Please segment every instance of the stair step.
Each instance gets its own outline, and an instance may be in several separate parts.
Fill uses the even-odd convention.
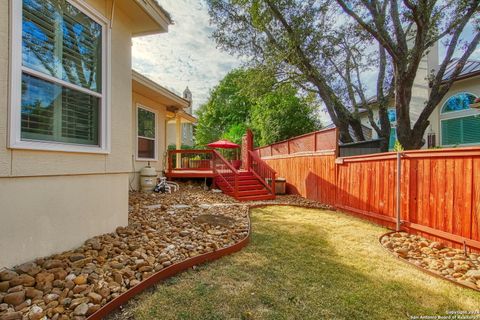
[[[256,190],[240,191],[237,193],[238,197],[251,196],[253,196],[268,195],[269,193],[270,192],[265,189],[259,189],[261,190]]]
[[[255,201],[270,200],[274,200],[275,198],[275,196],[270,194],[269,195],[253,196],[246,196],[237,198],[237,200],[242,201]]]
[[[248,185],[239,185],[239,191],[253,190],[264,189],[264,187],[263,185],[259,183],[260,184]]]

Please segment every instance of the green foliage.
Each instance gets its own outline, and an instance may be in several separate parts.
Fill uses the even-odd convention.
[[[296,90],[291,86],[285,85],[271,93],[267,94],[260,98],[252,109],[252,113],[251,126],[257,138],[255,142],[259,145],[267,145],[272,143],[290,138],[297,135],[314,131],[320,126],[316,120],[314,114],[315,109],[306,99],[302,99],[296,96]]]
[[[296,88],[288,83],[279,84],[273,73],[264,68],[252,68],[250,69],[238,69],[231,72],[213,90],[207,103],[201,106],[197,112],[198,118],[198,124],[196,130],[196,140],[198,145],[204,145],[222,138],[227,139],[236,143],[241,143],[241,139],[248,126],[254,131],[256,143],[267,144],[319,129],[320,125],[315,112],[316,108],[311,97],[300,97]]]
[[[404,148],[401,143],[397,140],[396,139],[393,149],[394,152],[400,152],[404,151]]]
[[[242,136],[246,133],[247,127],[245,123],[238,123],[232,125],[227,132],[224,133],[222,137],[223,138],[238,144],[241,144],[242,140]]]
[[[183,143],[181,146],[181,150],[186,150],[199,149],[203,149],[200,147],[187,145],[183,145]],[[168,145],[168,150],[175,150],[177,149],[175,144],[172,144]]]
[[[241,81],[244,77],[245,71],[241,70],[234,70],[228,74],[213,90],[207,103],[201,106],[197,112],[198,120],[195,135],[196,141],[198,145],[205,145],[221,138],[225,133],[229,131],[231,126],[241,123],[247,122],[250,107],[252,103],[248,97],[241,91]]]

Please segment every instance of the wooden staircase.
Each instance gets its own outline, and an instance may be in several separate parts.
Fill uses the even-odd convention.
[[[224,193],[231,196],[240,201],[258,201],[275,199],[275,171],[270,167],[253,152],[249,150],[247,170],[243,171],[238,171],[226,160],[217,152],[213,150],[213,171],[215,175],[214,181],[216,186],[221,189]]]
[[[224,193],[229,195],[235,198],[240,201],[253,201],[270,200],[275,199],[275,196],[259,178],[257,178],[253,172],[245,171],[239,171],[237,177],[237,182],[238,186],[236,194],[230,187],[229,189],[230,184],[217,177],[216,180],[216,184]],[[227,178],[230,182],[234,183],[233,177],[229,177],[231,178]]]

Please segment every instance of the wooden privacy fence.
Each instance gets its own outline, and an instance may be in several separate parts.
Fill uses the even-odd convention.
[[[273,144],[255,149],[258,155],[263,158],[268,157],[305,154],[325,151],[326,150],[336,150],[337,146],[338,134],[336,128],[317,131],[299,136]]]
[[[406,151],[401,153],[400,206],[400,217],[403,229],[421,234],[430,238],[447,240],[452,244],[466,245],[480,250],[480,148],[455,148],[446,149]],[[397,168],[397,154],[392,152],[371,155],[337,158],[335,148],[328,150],[317,150],[316,154],[273,156],[263,158],[280,176],[287,179],[287,192],[295,194],[330,205],[339,209],[347,211],[389,227],[395,227],[397,200],[396,184]]]

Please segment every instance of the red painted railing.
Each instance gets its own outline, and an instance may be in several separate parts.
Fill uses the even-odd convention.
[[[221,154],[214,150],[212,150],[213,160],[213,171],[216,175],[216,184],[222,184],[224,192],[234,197],[238,197],[238,171],[233,167],[229,161],[224,158]]]
[[[253,151],[250,150],[248,151],[249,155],[250,171],[261,181],[270,192],[271,194],[275,194],[275,180],[276,172],[264,161]]]
[[[171,173],[172,170],[212,170],[213,162],[213,150],[168,150],[168,169]]]

